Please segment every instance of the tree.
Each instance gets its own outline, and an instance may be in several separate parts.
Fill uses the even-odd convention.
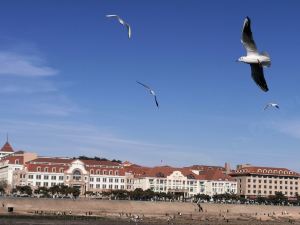
[[[12,192],[13,193],[25,194],[29,196],[33,195],[32,194],[32,190],[30,186],[15,186],[17,187],[13,189]]]
[[[4,194],[7,187],[7,182],[5,181],[0,181],[0,194]]]
[[[38,188],[34,190],[34,193],[40,196],[41,197],[50,197],[49,190],[47,187],[38,187]]]
[[[193,197],[196,199],[197,202],[199,199],[203,201],[208,201],[209,202],[211,198],[209,195],[203,194],[198,194]]]
[[[285,196],[284,195],[282,192],[275,192],[275,195],[272,195],[268,197],[268,199],[272,204],[277,205],[287,205],[288,201],[288,198]]]

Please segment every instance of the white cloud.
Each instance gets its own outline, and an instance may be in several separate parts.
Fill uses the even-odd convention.
[[[4,51],[0,52],[0,75],[10,75],[32,77],[50,76],[58,74],[58,70],[55,69],[48,66],[43,65],[44,61],[40,58],[41,57],[24,55],[16,53]]]

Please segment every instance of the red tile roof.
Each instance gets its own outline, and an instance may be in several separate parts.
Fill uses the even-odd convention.
[[[33,164],[46,164],[44,165],[51,164],[69,164],[73,161],[75,160],[71,158],[49,157],[40,157],[38,158],[37,158],[33,160],[28,162],[28,163]]]
[[[3,147],[2,147],[0,151],[3,152],[14,152],[13,148],[12,147],[9,142],[6,142]]]
[[[13,155],[9,155],[1,159],[2,163],[3,161],[7,161],[8,159],[8,163],[11,164],[20,164],[20,165],[24,164],[24,156],[20,155],[17,156]]]
[[[232,173],[229,175],[234,176],[245,175],[250,174],[267,175],[286,176],[300,176],[298,173],[285,168],[264,167],[251,166],[248,166],[236,170]]]
[[[223,170],[217,169],[209,169],[205,171],[202,171],[199,175],[192,172],[192,170],[188,168],[176,168],[168,166],[163,166],[150,168],[148,167],[140,167],[130,166],[125,168],[125,171],[131,173],[136,177],[165,177],[165,178],[170,175],[175,171],[179,171],[185,176],[189,178],[187,179],[206,180],[224,180],[233,181],[235,180],[231,177],[225,174]]]

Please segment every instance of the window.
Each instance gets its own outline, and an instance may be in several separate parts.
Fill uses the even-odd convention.
[[[113,181],[113,179],[111,178],[109,178],[109,183],[112,183]]]
[[[28,178],[29,179],[33,179],[33,175],[29,175]]]
[[[115,179],[115,183],[118,183],[119,181],[119,179]]]
[[[251,179],[248,179],[248,182],[251,182]]]
[[[269,191],[269,194],[272,194],[272,191]]]
[[[51,176],[51,180],[56,180],[56,176]]]
[[[89,185],[90,189],[93,189],[93,184],[91,184]]]
[[[56,172],[56,168],[54,166],[52,169],[53,174],[54,173]]]
[[[44,179],[47,180],[49,179],[49,176],[48,175],[44,175]]]
[[[107,182],[107,178],[103,178],[103,182]]]
[[[96,171],[96,174],[100,174],[100,170],[98,168]]]
[[[40,180],[41,179],[41,175],[36,175],[36,179]]]
[[[90,171],[90,174],[94,174],[94,170],[92,168]]]
[[[110,184],[109,187],[109,189],[112,189],[112,186],[114,185]]]
[[[121,183],[124,183],[124,179],[121,179]]]
[[[48,187],[48,182],[44,182],[44,187]]]
[[[37,167],[37,172],[41,172],[41,167]]]
[[[103,170],[103,174],[106,175],[107,175],[107,171],[105,170]]]
[[[57,184],[55,182],[51,182],[51,187],[55,186]]]
[[[272,182],[272,180],[269,180],[270,185]]]
[[[59,171],[60,173],[64,173],[64,168],[60,168]]]
[[[106,189],[106,184],[103,184],[102,187],[104,189]]]
[[[117,189],[118,189],[118,185],[115,185],[114,188]]]
[[[90,182],[93,182],[94,180],[95,179],[91,177],[90,180]]]
[[[59,176],[59,180],[64,180],[64,176]]]
[[[16,159],[15,162],[15,164],[20,164],[19,161],[19,159]]]
[[[113,175],[113,171],[111,169],[109,172],[109,175]]]
[[[100,184],[96,184],[96,188],[100,188]]]
[[[119,171],[116,170],[115,173],[116,177],[117,176],[119,175]]]
[[[45,167],[44,170],[44,172],[48,172],[48,167]]]
[[[101,181],[100,178],[96,178],[96,182],[100,182]]]
[[[74,170],[73,175],[73,180],[80,181],[81,179],[81,172],[78,170]]]
[[[37,187],[41,186],[41,182],[36,182],[36,186],[39,186]]]

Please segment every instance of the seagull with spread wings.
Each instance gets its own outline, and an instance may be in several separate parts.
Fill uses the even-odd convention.
[[[279,105],[275,103],[269,103],[265,106],[264,110],[268,109],[269,107],[273,107],[279,109]]]
[[[251,29],[251,21],[249,17],[245,17],[242,33],[242,37],[241,41],[245,48],[248,55],[240,57],[237,61],[243,62],[251,65],[251,73],[252,77],[255,82],[262,90],[266,92],[269,90],[266,81],[264,77],[264,74],[263,67],[270,67],[271,63],[271,60],[269,55],[265,52],[259,53],[257,49],[256,45],[254,41]]]
[[[157,97],[154,91],[148,86],[138,81],[136,81],[136,82],[146,88],[150,93],[150,94],[154,96],[154,98],[157,108],[159,108],[159,104],[157,100]]]
[[[119,22],[119,23],[127,28],[128,33],[128,37],[131,38],[131,28],[129,24],[127,23],[117,15],[106,15],[106,17],[111,18],[116,18]]]

